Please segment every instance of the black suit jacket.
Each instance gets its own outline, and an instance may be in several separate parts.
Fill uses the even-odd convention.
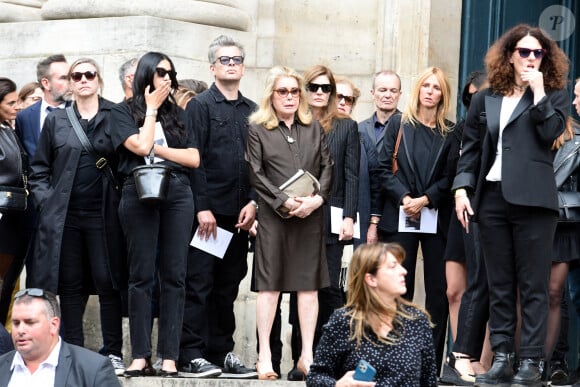
[[[61,347],[58,362],[55,373],[55,381],[54,386],[63,387],[121,387],[120,383],[108,358],[84,348],[69,344],[61,340]],[[15,353],[15,350],[0,356],[0,386],[7,386],[11,378],[12,374],[11,367]]]
[[[327,140],[328,148],[334,162],[333,175],[333,182],[328,205],[343,208],[343,217],[351,217],[355,222],[357,213],[358,201],[358,179],[360,156],[360,143],[357,123],[350,119],[346,118],[334,119],[333,127],[327,134]],[[325,223],[327,238],[327,243],[334,243],[338,242],[338,235],[330,233],[330,220],[329,207],[325,205]],[[344,242],[352,244],[352,240]]]
[[[564,130],[569,104],[568,94],[566,90],[550,90],[544,98],[534,105],[532,91],[528,88],[509,119],[502,135],[502,193],[505,200],[511,204],[546,208],[558,211],[557,189],[554,177],[552,143]],[[473,97],[464,128],[462,154],[458,163],[457,173],[453,185],[453,190],[464,187],[475,194],[471,204],[476,214],[480,199],[482,186],[495,159],[499,133],[499,121],[501,105],[503,96],[486,89],[478,93]]]
[[[452,178],[449,174],[448,161],[451,150],[457,148],[452,145],[459,140],[449,132],[445,137],[440,134],[435,136],[432,150],[418,150],[415,145],[415,135],[417,130],[426,130],[422,128],[416,128],[408,122],[404,122],[402,126],[403,132],[398,151],[398,173],[392,174],[392,157],[402,116],[397,114],[391,118],[385,130],[384,142],[379,154],[379,163],[381,187],[385,193],[385,198],[379,228],[386,232],[392,233],[398,231],[399,208],[405,195],[409,195],[414,198],[425,195],[430,199],[429,208],[438,208],[438,230],[446,234],[448,228],[449,216],[451,212],[451,199],[450,189]],[[420,152],[428,152],[430,169],[425,178],[416,170],[415,156]]]

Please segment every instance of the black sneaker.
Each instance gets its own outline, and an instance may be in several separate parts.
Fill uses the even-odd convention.
[[[258,379],[258,374],[256,369],[249,368],[244,365],[239,358],[239,357],[232,352],[229,352],[226,356],[224,362],[224,366],[220,378],[250,379]]]
[[[179,376],[189,378],[215,378],[219,376],[222,372],[221,368],[213,364],[202,358],[199,358],[192,360],[185,366],[179,367]]]
[[[551,385],[566,385],[570,384],[569,381],[569,377],[567,364],[565,360],[553,360],[550,365],[551,365]]]

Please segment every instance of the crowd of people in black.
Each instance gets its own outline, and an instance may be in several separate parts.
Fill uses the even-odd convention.
[[[568,57],[540,28],[522,24],[511,28],[491,46],[485,58],[485,70],[471,74],[461,93],[468,115],[457,124],[450,122],[452,93],[448,75],[439,67],[429,67],[415,78],[405,106],[398,110],[402,79],[392,70],[379,71],[373,78],[371,92],[376,111],[358,124],[350,117],[361,92],[349,78],[335,76],[329,67],[317,64],[301,74],[288,67],[274,66],[268,73],[259,105],[240,93],[246,54],[238,40],[222,35],[209,44],[208,56],[213,84],[178,79],[173,60],[163,53],[149,52],[122,65],[119,76],[126,98],[118,105],[101,97],[103,81],[97,61],[82,57],[69,65],[63,55],[52,55],[37,64],[37,82],[24,86],[19,96],[13,81],[0,77],[0,234],[0,254],[6,264],[0,301],[0,322],[10,328],[10,299],[25,265],[27,285],[59,295],[61,312],[60,334],[65,342],[83,347],[82,318],[89,294],[99,295],[103,355],[107,356],[117,375],[207,378],[221,377],[275,380],[281,377],[281,293],[290,293],[293,367],[288,380],[305,380],[308,386],[433,386],[438,384],[539,386],[544,381],[570,383],[562,348],[567,323],[562,294],[567,277],[573,304],[580,310],[580,221],[578,191],[580,126],[569,116]],[[245,365],[234,352],[234,305],[240,283],[248,272],[247,258],[250,247],[254,251],[250,288],[257,293],[256,310],[258,348],[256,368]],[[425,309],[412,303],[419,248],[424,259]],[[122,315],[129,317],[132,361],[125,363],[122,357]],[[227,247],[221,256],[203,246],[230,233]],[[158,316],[157,368],[152,363],[151,334],[154,317]],[[350,264],[343,263],[344,245],[356,245]],[[573,105],[580,114],[580,82],[575,83]],[[18,203],[9,198],[20,191],[31,193]],[[445,354],[448,320],[453,344]]]

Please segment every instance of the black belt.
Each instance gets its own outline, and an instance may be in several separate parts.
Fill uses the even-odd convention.
[[[486,181],[485,184],[485,188],[490,191],[501,192],[501,181]]]

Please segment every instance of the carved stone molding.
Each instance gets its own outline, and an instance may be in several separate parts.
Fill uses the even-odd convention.
[[[41,15],[44,20],[96,18],[126,16],[151,16],[238,30],[247,31],[250,25],[250,16],[239,7],[239,0],[97,0],[49,0],[42,6]]]

